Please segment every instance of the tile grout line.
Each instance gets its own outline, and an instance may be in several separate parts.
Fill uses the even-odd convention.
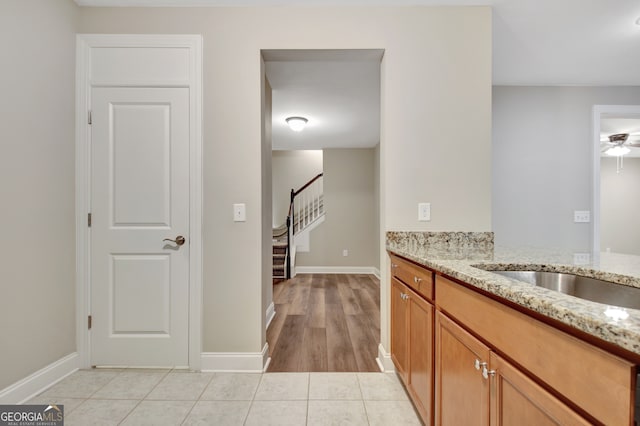
[[[183,425],[187,420],[198,402],[200,402],[203,395],[206,390],[212,382],[214,380],[216,373],[214,372],[211,376],[211,377],[207,383],[203,388],[203,389],[198,397],[194,402],[192,406],[186,414],[184,418],[180,424]],[[202,372],[193,372],[196,374],[202,374]],[[189,373],[183,373],[186,374],[191,374]]]
[[[260,386],[262,383],[265,373],[261,373],[259,382],[258,383],[254,392],[251,400],[250,401],[249,407],[246,414],[245,414],[243,422],[243,426],[244,424],[245,426],[254,403],[256,395]]]
[[[158,385],[167,376],[171,370],[168,370],[160,380],[153,386],[151,390],[144,395],[142,399],[138,400],[137,404],[130,410],[127,414],[118,424],[119,425],[123,424],[126,420],[133,412],[137,408],[140,406],[140,405],[145,399]],[[120,374],[123,374],[126,370],[125,368]]]

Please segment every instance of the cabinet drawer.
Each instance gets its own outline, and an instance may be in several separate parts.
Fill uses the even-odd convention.
[[[436,305],[442,310],[482,338],[498,351],[506,355],[523,368],[601,422],[608,425],[628,425],[633,423],[633,404],[631,399],[635,365],[581,340],[441,276],[436,276],[436,283],[438,295]]]
[[[420,267],[393,255],[390,255],[392,276],[403,282],[421,295],[429,300],[433,300],[433,284],[434,276],[433,272],[424,268]]]

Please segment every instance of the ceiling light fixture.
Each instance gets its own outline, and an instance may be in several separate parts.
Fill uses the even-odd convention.
[[[618,145],[608,149],[605,153],[610,156],[614,156],[619,157],[628,154],[631,150],[627,147],[619,145]]]
[[[640,26],[640,16],[635,22],[635,24]]]
[[[289,117],[285,120],[291,129],[292,130],[298,132],[302,131],[305,127],[308,122],[306,118],[298,116],[292,116],[294,117]]]

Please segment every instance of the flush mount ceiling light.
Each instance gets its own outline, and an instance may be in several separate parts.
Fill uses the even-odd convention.
[[[297,116],[292,116],[294,117],[289,117],[285,120],[291,129],[292,130],[298,132],[302,131],[305,127],[308,121],[306,118]]]
[[[635,24],[640,26],[640,16],[635,22]]]

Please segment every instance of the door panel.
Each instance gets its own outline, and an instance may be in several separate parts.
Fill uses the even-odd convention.
[[[475,361],[484,362],[489,362],[489,348],[440,312],[436,312],[436,424],[445,426],[472,425],[484,426],[489,424],[489,380],[483,378],[481,372],[474,367]]]
[[[409,306],[409,386],[416,399],[416,405],[425,423],[432,424],[433,412],[433,391],[434,369],[433,358],[434,348],[433,344],[434,332],[434,307],[415,293],[410,291]]]
[[[112,159],[110,173],[113,177],[112,203],[113,207],[113,226],[170,226],[171,170],[170,158],[171,152],[170,117],[170,104],[116,104],[111,104],[110,116],[112,118],[109,131],[113,136],[109,154]],[[144,164],[144,170],[139,166]]]
[[[491,369],[495,370],[495,383],[491,392],[492,407],[491,426],[507,426],[511,425],[526,426],[581,425],[585,426],[591,424],[575,412],[495,353],[491,353]]]
[[[409,291],[407,287],[395,278],[391,278],[391,315],[392,319],[391,322],[392,326],[391,331],[391,356],[398,373],[404,382],[407,383],[408,378],[407,374],[408,370],[408,304],[404,297]]]
[[[188,366],[189,237],[189,93],[187,88],[92,88],[92,161],[91,204],[92,216],[91,239],[91,312],[93,319],[91,334],[91,361],[93,365],[152,366]],[[184,236],[188,242],[181,246],[164,239],[175,239],[178,234]]]
[[[153,333],[170,335],[170,255],[112,255],[111,298],[110,302],[113,309],[113,322],[111,334],[136,334]],[[144,316],[138,314],[140,305],[146,307]]]

